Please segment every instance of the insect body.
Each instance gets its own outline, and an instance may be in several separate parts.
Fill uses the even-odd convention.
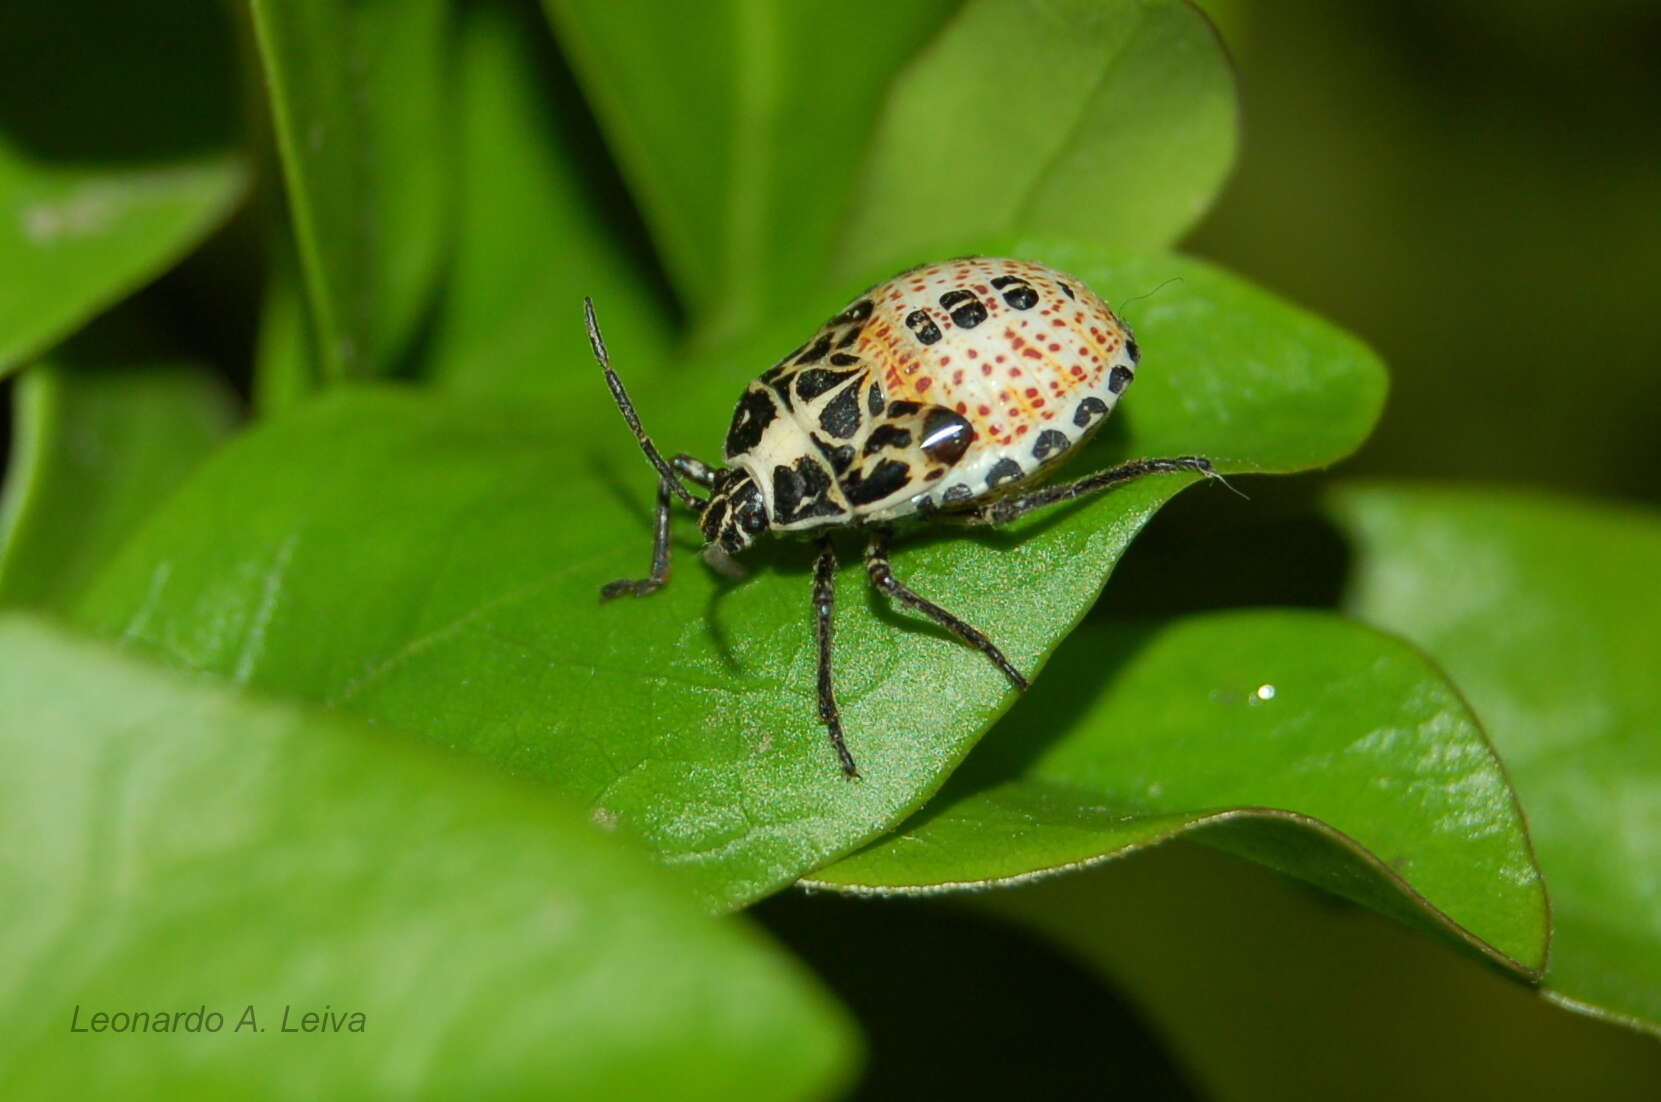
[[[725,467],[715,469],[683,453],[666,462],[646,435],[608,358],[590,303],[584,300],[590,340],[617,403],[660,478],[652,570],[646,579],[604,586],[601,598],[650,593],[667,582],[670,497],[677,496],[698,514],[709,563],[733,573],[732,559],[763,533],[819,532],[813,594],[819,645],[819,711],[845,773],[858,775],[845,743],[831,675],[831,626],[836,560],[826,529],[857,528],[869,532],[865,563],[872,584],[975,646],[1021,690],[1029,684],[994,644],[976,629],[903,585],[893,574],[887,550],[893,522],[916,515],[970,524],[1003,524],[1036,508],[1087,495],[1150,473],[1187,470],[1211,475],[1211,464],[1201,457],[1136,460],[1062,485],[1034,486],[1099,428],[1135,374],[1140,352],[1128,327],[1081,280],[1033,262],[972,257],[914,268],[870,289],[749,386],[741,398],[725,439]],[[709,491],[702,500],[687,487],[687,481]]]

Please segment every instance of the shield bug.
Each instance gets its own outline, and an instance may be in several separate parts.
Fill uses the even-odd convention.
[[[1136,374],[1140,351],[1128,326],[1082,280],[1033,262],[972,256],[914,268],[868,290],[745,389],[726,434],[723,467],[714,467],[683,453],[665,461],[644,430],[608,355],[589,299],[584,302],[589,339],[618,407],[659,477],[651,570],[645,579],[612,582],[601,589],[602,599],[651,594],[669,580],[669,510],[677,497],[697,514],[709,564],[735,574],[733,558],[763,534],[805,533],[817,538],[812,592],[818,644],[818,709],[845,774],[859,775],[846,743],[833,687],[831,651],[836,559],[828,531],[848,527],[868,533],[864,562],[873,586],[930,619],[979,651],[1021,691],[1029,682],[984,633],[909,588],[894,575],[888,552],[894,522],[913,517],[975,525],[1002,525],[1036,509],[1095,493],[1149,474],[1181,470],[1213,475],[1209,460],[1195,456],[1135,460],[1068,482],[1040,487],[1039,482],[1097,431]]]

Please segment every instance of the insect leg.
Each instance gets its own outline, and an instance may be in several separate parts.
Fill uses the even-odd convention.
[[[601,588],[601,602],[623,595],[644,596],[656,591],[668,581],[670,570],[670,548],[669,544],[671,500],[671,483],[666,477],[659,481],[655,515],[652,564],[649,576],[645,579],[612,581]]]
[[[1024,691],[1029,687],[1029,682],[1009,661],[995,644],[977,629],[909,589],[894,576],[888,556],[887,532],[879,530],[873,532],[865,554],[865,565],[872,584],[893,598],[928,617],[983,653],[1018,689]]]
[[[695,483],[706,488],[713,486],[715,471],[702,461],[686,453],[677,453],[670,461],[672,468],[678,473],[690,479]]]
[[[832,636],[837,562],[833,545],[828,537],[821,537],[818,542],[819,552],[814,569],[813,597],[816,620],[818,651],[817,676],[818,707],[821,719],[826,724],[831,742],[845,774],[850,778],[859,777],[856,764],[845,744],[838,706],[835,699],[832,666]]]
[[[1211,477],[1216,477],[1210,461],[1202,457],[1187,456],[1167,459],[1141,459],[1103,470],[1074,481],[1000,499],[954,514],[954,518],[970,524],[1002,525],[1034,510],[1092,494],[1151,474],[1184,471],[1196,472]]]

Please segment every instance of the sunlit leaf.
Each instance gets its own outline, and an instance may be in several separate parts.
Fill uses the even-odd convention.
[[[1214,614],[1143,627],[1092,622],[1077,631],[1050,666],[1044,684],[997,728],[938,796],[896,833],[809,878],[815,884],[857,892],[916,893],[1011,882],[1067,871],[1188,833],[1411,922],[1437,929],[1525,972],[1538,972],[1544,961],[1548,925],[1544,889],[1534,866],[1522,818],[1501,767],[1457,692],[1430,663],[1406,644],[1322,613],[1265,611]]]

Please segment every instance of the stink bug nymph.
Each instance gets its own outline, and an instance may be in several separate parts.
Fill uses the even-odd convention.
[[[1197,456],[1134,460],[1061,485],[1035,485],[1100,427],[1136,373],[1140,351],[1127,325],[1079,279],[1036,263],[972,256],[911,269],[867,291],[745,389],[727,432],[723,467],[712,467],[684,453],[665,461],[646,434],[610,361],[589,300],[584,302],[589,339],[618,407],[659,477],[651,570],[647,578],[604,585],[601,599],[651,594],[668,581],[670,501],[677,496],[698,515],[710,565],[735,574],[734,558],[764,533],[817,533],[813,591],[818,647],[818,709],[845,774],[859,775],[844,738],[832,677],[831,641],[836,559],[828,530],[851,527],[868,533],[865,566],[873,586],[944,627],[985,656],[1021,691],[1029,683],[984,633],[908,588],[894,576],[887,552],[894,522],[911,516],[974,525],[1001,525],[1034,510],[1160,472],[1214,473],[1208,460]]]

